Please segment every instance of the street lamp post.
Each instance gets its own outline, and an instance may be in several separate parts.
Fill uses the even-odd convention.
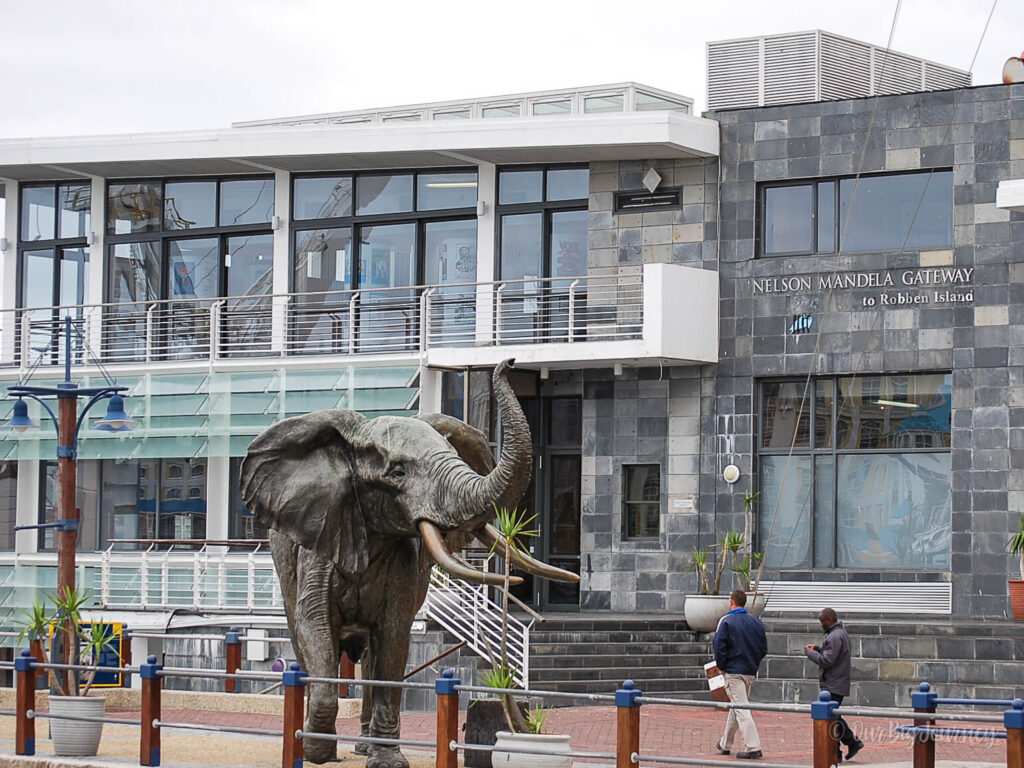
[[[77,507],[77,445],[79,433],[86,416],[93,405],[103,400],[109,400],[107,414],[94,427],[106,431],[131,431],[136,422],[125,414],[122,393],[129,387],[119,386],[104,373],[108,385],[97,387],[81,387],[71,381],[71,357],[72,319],[68,315],[64,321],[64,381],[53,387],[34,386],[22,383],[8,387],[8,394],[18,398],[14,405],[12,417],[6,426],[21,432],[39,426],[29,418],[25,397],[37,401],[51,418],[57,433],[58,484],[59,496],[58,514],[56,522],[14,526],[15,530],[47,528],[55,528],[58,553],[57,584],[58,594],[74,592],[76,584],[76,556],[79,522]],[[63,663],[71,663],[72,643],[64,643]],[[52,410],[44,398],[57,398],[57,414]],[[82,412],[78,414],[79,397],[89,398]]]

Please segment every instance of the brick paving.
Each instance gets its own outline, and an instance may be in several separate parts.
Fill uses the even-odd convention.
[[[645,755],[695,758],[706,757],[709,765],[734,758],[715,755],[714,746],[721,734],[726,716],[724,712],[702,708],[660,705],[644,705],[641,710],[641,753]],[[811,723],[809,715],[755,712],[754,716],[759,728],[765,760],[770,762],[811,765]],[[614,752],[616,711],[609,706],[565,707],[553,710],[547,722],[548,732],[570,733],[574,750],[590,752]],[[895,733],[896,721],[850,717],[848,721],[865,743],[865,747],[850,765],[875,765],[910,764],[912,760],[911,738]],[[936,751],[937,764],[946,768],[983,763],[1006,764],[1005,740],[977,738],[940,738]],[[162,720],[170,721],[281,730],[281,721],[277,716],[193,710],[164,710]],[[402,716],[402,735],[404,739],[434,741],[435,713],[408,713]],[[339,733],[356,735],[359,729],[358,718],[341,718],[337,724]],[[138,712],[122,711],[111,716],[137,717]],[[174,754],[165,749],[166,760],[175,760]],[[190,733],[191,738],[202,739],[201,733]],[[339,751],[344,755],[348,746],[343,743]],[[464,723],[465,713],[459,719]]]

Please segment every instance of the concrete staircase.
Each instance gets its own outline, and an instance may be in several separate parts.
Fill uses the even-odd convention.
[[[530,644],[530,684],[533,689],[583,693],[613,693],[625,679],[632,679],[641,691],[651,694],[677,694],[689,696],[708,692],[703,664],[710,659],[707,642],[690,630],[682,620],[662,617],[641,617],[599,618],[577,615],[562,617],[549,614],[546,621],[533,625]]]

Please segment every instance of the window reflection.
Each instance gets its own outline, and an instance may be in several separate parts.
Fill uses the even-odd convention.
[[[220,219],[219,226],[229,226],[270,222],[274,212],[274,180],[270,178],[227,181],[221,183]]]
[[[216,226],[216,182],[211,181],[167,183],[165,190],[164,211],[164,228],[169,229],[190,229]]]
[[[155,232],[161,228],[163,214],[162,191],[159,182],[111,183],[108,188],[108,233],[118,235],[145,232]]]
[[[392,176],[360,176],[356,182],[357,205],[356,210],[357,215],[381,214],[412,211],[413,191],[413,175],[405,174]]]
[[[347,176],[296,178],[294,182],[293,215],[296,220],[350,216],[352,212],[352,178]]]

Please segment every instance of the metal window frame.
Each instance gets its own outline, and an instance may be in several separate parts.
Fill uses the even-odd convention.
[[[622,494],[621,533],[623,541],[642,542],[648,542],[659,541],[663,529],[662,522],[664,515],[663,503],[664,491],[664,476],[661,463],[651,462],[625,462],[620,465],[621,469]],[[659,492],[658,533],[654,535],[636,536],[629,536],[629,520],[632,513],[632,507],[638,504],[651,502],[630,500],[628,494],[630,469],[641,467],[656,467],[658,472]]]

